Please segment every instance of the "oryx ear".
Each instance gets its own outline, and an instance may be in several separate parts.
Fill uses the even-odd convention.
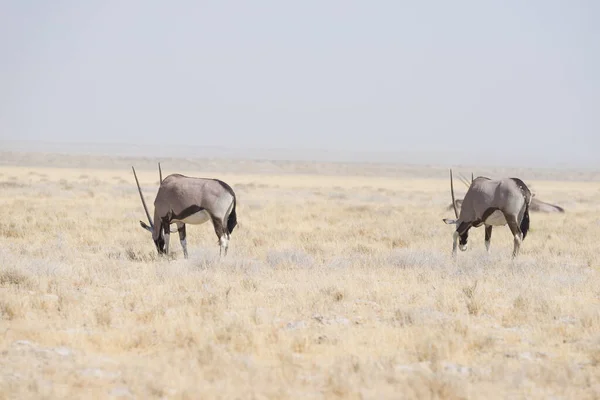
[[[453,225],[457,224],[458,220],[456,219],[452,219],[444,218],[443,221],[447,224],[452,224],[450,225],[455,224]]]
[[[146,224],[142,221],[140,221],[140,225],[143,226],[141,227],[149,231],[150,232],[152,232],[152,228]]]

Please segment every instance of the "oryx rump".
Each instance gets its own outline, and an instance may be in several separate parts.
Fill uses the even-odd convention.
[[[163,181],[161,172],[161,183],[154,204],[154,222],[150,217],[134,168],[132,167],[140,195],[150,226],[140,221],[141,226],[150,231],[159,254],[168,254],[170,235],[170,224],[175,223],[178,229],[179,236],[185,258],[188,257],[186,238],[186,224],[201,224],[211,220],[219,241],[221,255],[226,255],[231,233],[237,224],[236,207],[236,197],[232,188],[224,182],[217,179],[195,178],[177,174],[168,175]]]
[[[506,178],[498,180],[494,180],[484,177],[479,177],[473,180],[463,200],[460,215],[457,210],[453,187],[452,171],[450,171],[452,200],[457,220],[443,219],[448,224],[456,224],[457,228],[453,235],[453,255],[456,255],[457,243],[464,252],[467,248],[468,232],[470,228],[485,225],[485,240],[486,248],[489,252],[492,230],[492,226],[500,226],[508,224],[514,238],[513,258],[518,255],[521,243],[526,236],[529,229],[529,207],[532,196],[530,191],[522,180],[515,178]]]

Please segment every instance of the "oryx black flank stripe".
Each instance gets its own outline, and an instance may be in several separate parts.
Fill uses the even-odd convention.
[[[495,207],[491,207],[487,209],[486,209],[482,216],[482,221],[485,222],[495,211],[499,210],[499,209]]]
[[[482,218],[472,222],[473,227],[478,227],[485,223],[485,221],[496,211],[500,209],[493,207],[489,207],[491,208],[486,209],[482,216]]]
[[[205,209],[197,205],[191,205],[191,206],[181,211],[179,214],[172,213],[171,212],[170,221],[174,220],[178,220],[180,221],[198,212],[205,210]]]

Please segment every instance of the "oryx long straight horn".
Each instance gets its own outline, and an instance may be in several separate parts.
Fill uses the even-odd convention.
[[[138,190],[148,221],[150,225],[150,228],[153,228],[154,226],[152,219],[150,216],[144,197],[142,193],[141,189],[136,172],[133,166],[132,167],[133,173],[135,178]],[[147,229],[147,225],[145,225],[141,220],[140,222],[141,226]]]
[[[456,205],[455,195],[454,193],[453,180],[452,171],[450,168],[450,178],[451,192],[452,202],[454,210],[455,216],[457,218],[459,217]]]

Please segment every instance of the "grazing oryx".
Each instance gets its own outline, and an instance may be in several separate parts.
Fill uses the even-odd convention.
[[[531,193],[523,181],[517,178],[507,178],[495,181],[485,177],[479,177],[473,180],[464,198],[459,216],[456,206],[456,201],[454,196],[452,170],[450,172],[452,200],[454,207],[456,220],[444,219],[447,224],[456,224],[457,228],[453,235],[453,255],[456,255],[457,244],[460,238],[460,251],[465,251],[467,247],[468,232],[470,228],[485,225],[485,247],[489,251],[491,235],[493,226],[500,226],[508,224],[514,237],[513,259],[518,255],[522,240],[526,237],[529,227],[529,206],[532,198]]]
[[[220,254],[226,256],[231,233],[237,224],[236,207],[236,197],[231,187],[226,183],[216,179],[195,178],[176,174],[169,175],[163,181],[159,163],[159,170],[161,182],[154,204],[154,217],[155,225],[151,218],[141,190],[135,170],[132,166],[138,189],[150,226],[140,221],[141,226],[151,232],[155,244],[159,254],[167,254],[169,249],[170,229],[170,224],[176,223],[185,259],[188,258],[186,239],[186,224],[202,224],[211,219],[220,245]]]
[[[552,213],[564,213],[565,211],[563,207],[540,200],[532,193],[532,198],[529,207],[529,212]],[[463,203],[463,199],[457,198],[454,203],[459,213]],[[470,183],[465,177],[460,177],[460,180],[464,183],[467,188],[469,188],[473,180],[472,177]],[[448,211],[452,210],[454,206],[451,203],[447,208]]]

